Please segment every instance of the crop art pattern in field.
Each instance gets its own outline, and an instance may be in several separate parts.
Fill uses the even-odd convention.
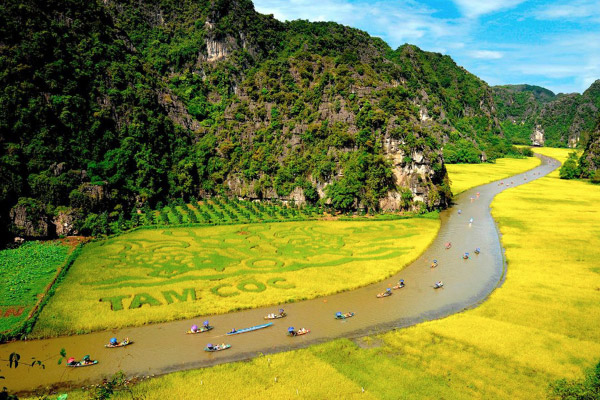
[[[92,276],[83,283],[98,288],[153,287],[179,282],[203,280],[214,281],[232,277],[280,272],[289,272],[311,267],[328,267],[361,260],[386,259],[397,257],[410,249],[393,244],[398,234],[393,224],[380,223],[369,228],[350,228],[328,233],[323,227],[294,224],[281,229],[275,225],[259,225],[231,228],[219,235],[210,235],[211,228],[159,230],[145,232],[146,238],[133,239],[127,235],[102,243],[94,251],[103,256],[98,268],[107,273]],[[377,247],[372,247],[370,242],[361,242],[360,238],[366,233],[379,233],[382,240]]]
[[[86,246],[48,306],[42,314],[36,328],[43,337],[63,332],[72,326],[78,331],[130,325],[217,313],[315,297],[358,287],[390,276],[419,255],[434,238],[440,221],[427,219],[405,219],[392,221],[317,221],[199,227],[144,229]],[[67,328],[62,326],[62,317],[75,323]]]

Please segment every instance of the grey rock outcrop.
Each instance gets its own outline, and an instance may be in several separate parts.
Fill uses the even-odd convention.
[[[49,221],[42,204],[33,200],[28,203],[21,202],[12,208],[9,215],[13,228],[13,232],[21,236],[32,238],[45,238],[50,236],[51,234]]]
[[[540,146],[538,147],[544,146],[544,130],[540,125],[536,125],[534,130],[531,136],[531,142],[533,146]]]

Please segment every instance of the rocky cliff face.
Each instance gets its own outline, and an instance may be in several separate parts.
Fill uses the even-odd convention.
[[[536,125],[533,132],[531,136],[531,144],[534,146],[544,146],[545,141],[544,138],[544,132],[543,128],[539,125]]]
[[[561,94],[557,95],[546,89],[535,86],[525,85],[510,85],[494,87],[494,97],[499,109],[499,113],[504,130],[512,134],[513,138],[517,143],[541,145],[540,138],[544,137],[543,142],[551,146],[577,147],[581,143],[585,143],[588,136],[592,131],[600,109],[600,81],[596,81],[582,94]]]
[[[10,210],[10,219],[13,226],[13,231],[19,236],[37,239],[42,238],[48,238],[54,234],[45,211],[45,205],[40,202],[33,199],[28,199],[22,201]]]
[[[590,136],[579,162],[584,177],[592,177],[597,176],[598,172],[600,169],[600,118],[596,128]]]

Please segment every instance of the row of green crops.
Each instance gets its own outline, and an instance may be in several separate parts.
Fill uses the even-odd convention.
[[[28,242],[16,249],[0,250],[0,340],[24,333],[26,333],[27,319],[43,297],[49,287],[59,273],[61,267],[65,266],[67,258],[70,252],[70,248],[55,242],[44,243],[36,242]]]
[[[324,212],[321,208],[308,206],[302,207],[280,203],[262,202],[255,202],[225,198],[214,198],[210,200],[199,202],[194,200],[190,203],[185,203],[182,199],[172,202],[157,210],[143,209],[137,218],[133,217],[133,222],[142,225],[161,225],[195,223],[213,224],[234,223],[245,223],[271,221],[304,220],[321,216]]]

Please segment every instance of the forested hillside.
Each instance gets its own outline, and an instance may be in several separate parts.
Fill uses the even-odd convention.
[[[494,98],[498,108],[498,113],[505,135],[513,142],[517,144],[534,144],[558,147],[576,147],[580,143],[585,146],[588,137],[594,128],[600,109],[600,81],[596,81],[581,95],[576,93],[556,95],[548,90],[537,86],[523,85],[507,85],[494,87]]]
[[[333,23],[283,22],[255,12],[250,0],[110,0],[83,2],[76,0],[10,0],[0,3],[0,225],[27,237],[90,231],[93,225],[130,215],[136,208],[173,198],[222,196],[328,204],[334,211],[428,209],[447,206],[450,194],[443,157],[450,161],[479,162],[481,158],[494,158],[511,150],[497,119],[491,89],[482,81],[455,64],[449,56],[426,52],[407,44],[393,51],[386,43],[358,30]]]

